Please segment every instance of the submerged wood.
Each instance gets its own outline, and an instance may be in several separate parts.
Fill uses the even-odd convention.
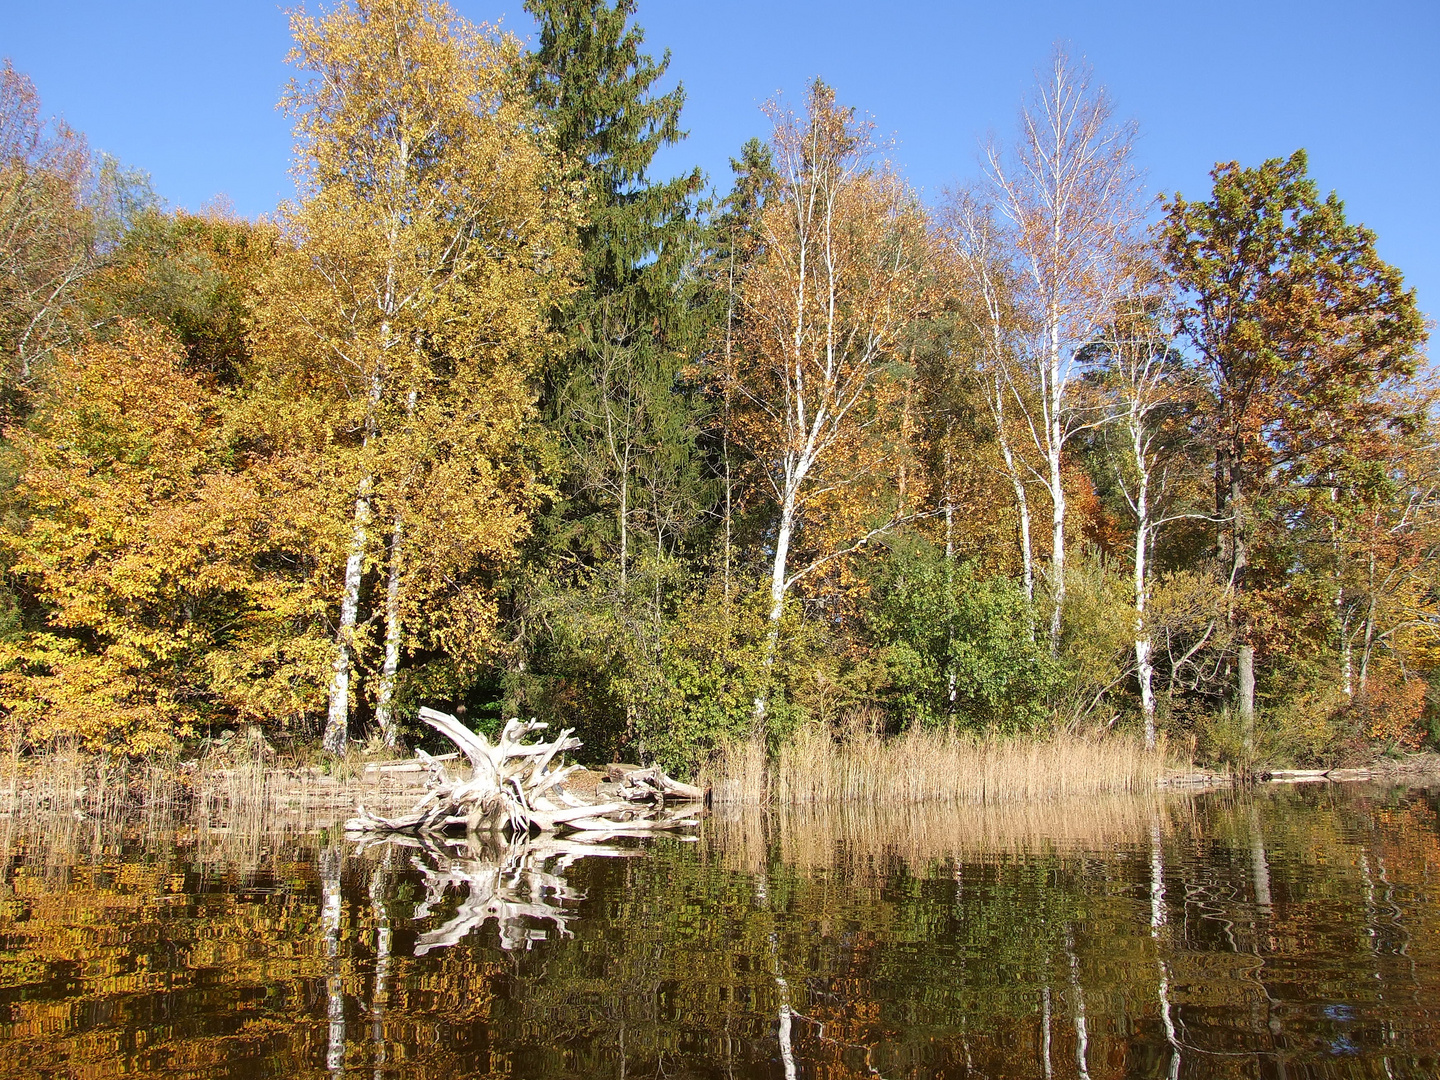
[[[345,823],[348,831],[373,832],[433,833],[463,826],[467,832],[504,831],[514,835],[552,832],[564,827],[594,835],[643,832],[680,828],[697,823],[690,815],[665,810],[667,802],[690,802],[703,800],[704,790],[672,779],[657,767],[629,769],[616,783],[604,783],[593,801],[568,791],[564,782],[582,767],[578,765],[556,766],[562,754],[581,745],[568,727],[551,741],[526,742],[524,738],[549,727],[543,721],[510,719],[494,743],[463,725],[454,715],[423,707],[418,717],[456,744],[460,755],[446,755],[449,761],[416,750],[417,766],[429,770],[428,792],[408,814],[387,818],[357,806],[357,815]],[[446,765],[464,766],[459,757],[469,764],[468,776],[452,775]]]

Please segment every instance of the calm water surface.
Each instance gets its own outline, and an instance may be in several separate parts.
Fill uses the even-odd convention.
[[[0,1077],[876,1077],[1432,1077],[1440,1074],[1440,790],[1313,786],[1162,801],[1079,802],[1017,809],[714,815],[694,839],[618,840],[600,849],[549,842],[519,848],[359,846],[338,833],[152,829],[117,838],[83,822],[50,823],[43,831],[0,825]]]

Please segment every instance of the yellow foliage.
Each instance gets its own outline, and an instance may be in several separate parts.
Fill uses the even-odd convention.
[[[364,0],[317,18],[295,14],[292,62],[315,77],[291,85],[284,103],[295,119],[303,200],[282,212],[283,249],[260,289],[254,342],[258,364],[250,417],[282,488],[309,496],[323,520],[312,557],[327,581],[333,636],[329,747],[343,746],[351,668],[376,673],[375,636],[384,636],[383,665],[369,685],[385,725],[403,650],[437,650],[462,667],[483,661],[496,643],[494,576],[528,532],[530,514],[543,491],[534,462],[534,376],[553,339],[550,316],[572,287],[579,202],[529,97],[518,40],[464,23],[444,4],[423,0]],[[361,613],[363,575],[378,571],[384,576],[369,617]]]
[[[0,645],[4,705],[33,737],[74,736],[92,744],[120,742],[136,752],[162,747],[185,730],[186,671],[211,640],[205,610],[247,587],[246,574],[226,553],[236,524],[234,479],[206,474],[210,456],[216,448],[218,396],[204,381],[183,372],[183,353],[168,336],[130,324],[108,343],[95,343],[56,359],[49,402],[28,428],[8,432],[22,465],[17,496],[26,511],[25,526],[2,537],[22,586],[48,607],[45,626]]]

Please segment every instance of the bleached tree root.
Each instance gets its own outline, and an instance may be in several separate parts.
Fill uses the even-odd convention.
[[[553,832],[563,827],[598,836],[675,829],[698,823],[693,817],[665,810],[667,802],[699,802],[706,794],[699,788],[673,780],[657,767],[627,770],[609,789],[607,801],[587,801],[566,790],[565,782],[580,766],[556,766],[562,754],[582,745],[567,728],[551,741],[525,742],[524,737],[547,728],[545,722],[509,720],[495,744],[461,724],[455,716],[423,707],[418,716],[453,742],[469,765],[469,776],[452,776],[446,762],[417,750],[417,759],[430,771],[429,790],[408,814],[387,818],[357,807],[357,815],[346,822],[346,831],[369,832],[433,833],[463,827],[467,832],[504,831],[513,836]]]

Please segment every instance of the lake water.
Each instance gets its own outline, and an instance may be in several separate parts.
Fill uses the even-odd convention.
[[[862,1077],[1435,1077],[1440,1069],[1440,790],[1310,785],[1231,794],[1016,807],[712,815],[693,839],[617,840],[598,850],[552,842],[517,847],[371,845],[362,849],[337,832],[141,828],[120,837],[68,818],[40,830],[0,825],[0,1077]]]

